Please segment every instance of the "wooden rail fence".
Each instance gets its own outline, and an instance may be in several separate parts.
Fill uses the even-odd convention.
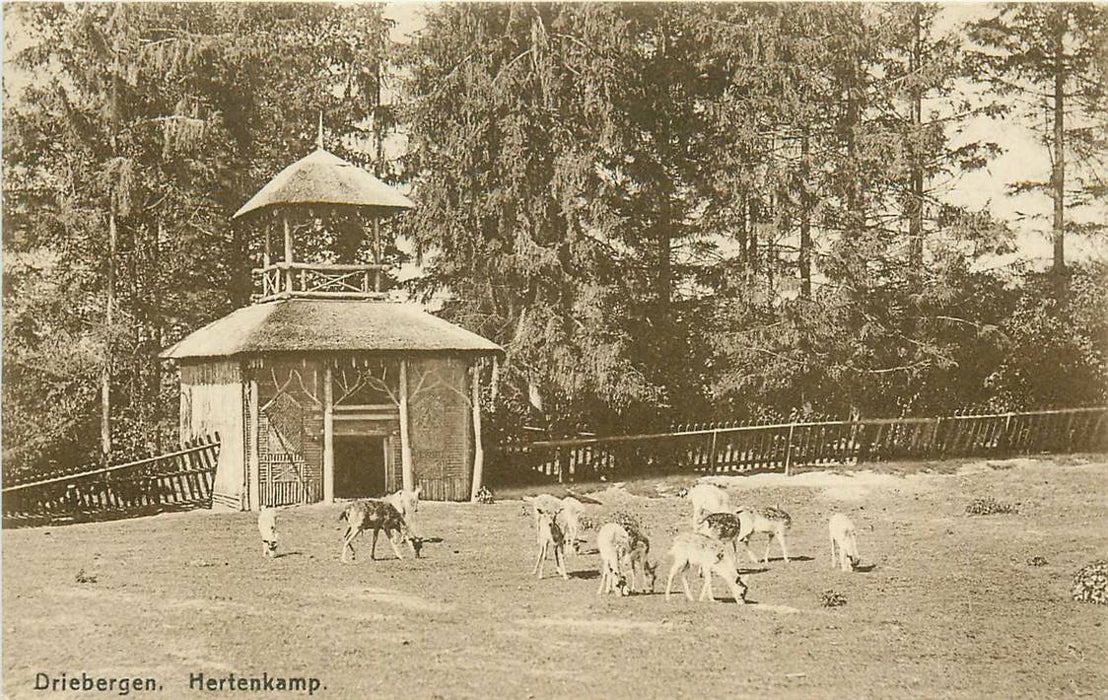
[[[541,441],[508,445],[490,451],[488,478],[495,485],[540,478],[565,482],[625,478],[645,474],[692,472],[712,474],[739,473],[756,470],[783,470],[786,474],[800,466],[846,465],[872,461],[983,456],[999,457],[1026,454],[1108,451],[1108,407],[930,418],[874,419],[851,421],[805,422],[687,430],[656,434]]]
[[[220,445],[219,435],[190,440],[178,451],[124,464],[44,475],[21,483],[5,484],[2,489],[2,508],[4,525],[35,524],[55,521],[123,517],[168,509],[182,509],[190,507],[211,507],[212,487]]]

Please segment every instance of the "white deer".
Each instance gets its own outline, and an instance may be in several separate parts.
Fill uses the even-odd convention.
[[[848,517],[840,513],[836,513],[829,519],[829,533],[831,548],[831,566],[836,567],[836,546],[838,546],[838,561],[841,566],[842,571],[852,571],[856,569],[859,563],[855,527]]]
[[[600,528],[597,535],[597,545],[600,556],[600,585],[596,594],[600,595],[618,591],[623,597],[631,594],[631,588],[628,584],[626,572],[631,566],[630,555],[632,545],[630,535],[621,525],[614,523],[607,523]]]
[[[689,490],[687,496],[692,505],[693,530],[697,529],[706,514],[721,512],[733,512],[729,495],[723,488],[712,484],[698,484]]]
[[[635,591],[636,574],[642,578],[644,592],[653,592],[656,579],[657,564],[651,564],[648,559],[649,551],[649,540],[634,527],[613,523],[607,523],[600,528],[597,535],[597,544],[601,559],[600,575],[601,579],[598,595],[617,591],[625,596]]]
[[[421,492],[421,486],[417,485],[415,489],[410,491],[402,489],[381,499],[395,507],[407,525],[411,527],[413,520],[413,515],[418,512]]]
[[[262,547],[263,555],[270,557],[276,557],[277,547],[276,514],[278,513],[274,507],[266,507],[261,509],[258,519],[258,528],[262,541]]]
[[[536,573],[538,578],[542,579],[545,560],[549,551],[553,550],[556,569],[563,579],[568,579],[565,563],[565,537],[557,522],[557,513],[548,513],[544,511],[538,511],[536,515],[536,540],[539,550],[535,566],[532,573]]]

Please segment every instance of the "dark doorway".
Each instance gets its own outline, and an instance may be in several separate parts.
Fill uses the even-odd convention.
[[[386,495],[386,476],[384,442],[384,436],[334,436],[334,493],[336,498],[365,498]]]

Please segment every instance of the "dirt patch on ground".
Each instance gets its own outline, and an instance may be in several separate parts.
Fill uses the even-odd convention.
[[[517,502],[482,506],[435,504],[420,509],[415,526],[422,536],[443,540],[427,546],[421,559],[339,562],[339,505],[281,510],[281,558],[262,557],[253,513],[169,514],[145,519],[4,532],[3,695],[35,699],[34,673],[45,670],[158,677],[165,697],[186,697],[190,672],[319,676],[327,688],[316,697],[613,697],[668,698],[684,694],[751,697],[1054,697],[1108,687],[1108,629],[1102,608],[1070,600],[1069,582],[1076,569],[1108,552],[1108,466],[1101,460],[966,461],[891,475],[875,468],[837,473],[727,478],[737,502],[780,506],[792,515],[787,564],[778,555],[743,574],[751,604],[689,602],[681,595],[597,596],[595,537],[567,561],[571,579],[533,577],[534,527]],[[686,498],[642,496],[680,482],[666,478],[595,491],[604,505],[588,507],[599,518],[619,508],[640,519],[664,574],[673,533],[689,528]],[[847,573],[831,567],[826,520],[835,509],[850,512],[866,573]],[[1019,514],[968,517],[964,506],[983,495],[1020,504]],[[850,603],[834,609],[819,608],[821,592],[839,591]],[[94,585],[74,582],[80,568],[98,577]],[[1038,554],[1046,564],[1026,564]]]
[[[667,626],[661,622],[634,621],[616,618],[604,619],[579,619],[546,617],[534,619],[516,619],[517,624],[526,627],[537,627],[549,629],[556,629],[593,634],[609,634],[620,635],[632,633],[639,634],[645,633],[656,634],[665,630]]]
[[[751,609],[758,611],[766,611],[781,614],[785,614],[789,615],[794,614],[799,614],[803,612],[809,614],[814,611],[802,611],[799,609],[794,607],[782,605],[775,605],[758,603],[747,606]]]
[[[906,493],[915,493],[933,488],[931,482],[936,476],[921,474],[902,476],[868,470],[845,472],[811,472],[790,476],[766,473],[758,474],[747,477],[739,476],[705,477],[704,482],[714,483],[728,490],[741,492],[780,488],[802,488],[818,490],[821,496],[830,500],[861,501],[875,492],[886,491],[900,491]]]
[[[354,602],[380,603],[389,606],[395,606],[410,611],[424,613],[440,614],[452,611],[454,606],[434,602],[415,595],[394,590],[366,588],[368,589],[346,589],[342,597]]]

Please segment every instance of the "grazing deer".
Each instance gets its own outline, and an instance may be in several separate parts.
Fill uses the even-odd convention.
[[[631,580],[632,592],[634,588],[636,572],[641,575],[644,586],[644,590],[653,593],[656,581],[657,562],[651,564],[648,559],[650,547],[649,539],[633,526],[623,525],[631,539],[630,561],[631,565]]]
[[[567,542],[571,544],[575,553],[579,553],[581,544],[585,541],[582,535],[585,529],[582,519],[584,512],[584,506],[581,501],[571,495],[561,499],[548,494],[541,494],[536,496],[525,496],[522,500],[531,506],[534,519],[537,526],[540,513],[546,513],[556,515],[559,520],[559,524],[566,536]]]
[[[362,532],[372,530],[373,534],[370,558],[375,560],[375,549],[380,531],[384,531],[397,558],[403,559],[396,541],[398,537],[408,543],[415,557],[419,558],[423,540],[413,536],[400,513],[392,504],[377,500],[367,500],[348,504],[339,517],[339,521],[347,521],[347,530],[343,539],[341,561],[346,562],[346,553],[349,548],[352,561],[356,554],[351,542]]]
[[[569,580],[565,565],[565,536],[557,522],[558,512],[550,513],[543,511],[536,511],[536,540],[539,550],[535,566],[532,573],[536,573],[538,578],[542,578],[545,561],[549,551],[553,550],[556,569],[563,579]]]
[[[755,533],[766,533],[768,538],[762,563],[768,564],[768,553],[773,540],[777,538],[780,544],[785,563],[789,562],[784,534],[791,526],[791,517],[785,511],[771,507],[746,509],[740,511],[740,515],[745,512],[751,519],[752,526],[750,531],[745,537],[741,539],[752,562],[757,562],[757,559],[749,547],[749,539]]]
[[[576,497],[568,496],[562,499],[562,511],[561,515],[564,521],[567,540],[571,545],[575,553],[580,553],[581,545],[584,541],[583,533],[585,529],[581,519],[584,514],[584,505]]]
[[[624,527],[615,523],[607,523],[600,528],[597,535],[597,545],[600,556],[600,585],[596,594],[611,593],[617,591],[623,596],[630,595],[631,590],[624,572],[626,567],[631,568],[630,555],[632,544],[631,537]]]
[[[522,497],[523,504],[521,509],[523,514],[530,514],[534,522],[537,528],[540,513],[555,514],[563,508],[561,499],[555,497],[547,494],[540,494],[536,496],[526,496]]]
[[[836,513],[829,519],[829,532],[831,548],[831,566],[836,567],[836,545],[838,545],[839,561],[842,571],[852,571],[856,569],[860,560],[858,556],[855,527],[846,515]]]
[[[697,531],[722,542],[731,544],[734,554],[738,555],[738,544],[741,540],[749,554],[749,548],[744,544],[754,531],[754,516],[748,511],[741,511],[737,513],[721,512],[707,514],[700,520]]]
[[[721,512],[733,512],[729,495],[723,488],[712,484],[699,484],[687,491],[687,497],[692,504],[693,512],[693,529],[698,528],[703,517],[707,514]]]
[[[613,592],[613,586],[623,595],[629,595],[635,591],[636,575],[641,578],[644,592],[653,592],[655,586],[657,565],[649,562],[649,540],[634,526],[626,522],[610,522],[601,527],[597,535],[597,544],[601,559],[601,583],[597,595],[607,592]]]
[[[264,556],[271,557],[276,557],[277,545],[276,518],[276,509],[272,507],[261,508],[258,519],[258,528],[262,541],[262,551]]]
[[[381,499],[392,505],[400,514],[406,524],[411,527],[413,520],[413,516],[418,510],[420,501],[421,487],[417,485],[415,489],[410,491],[402,489]]]
[[[704,581],[699,600],[715,600],[711,585],[712,573],[722,577],[731,590],[736,603],[745,603],[745,593],[747,588],[739,576],[733,555],[722,542],[698,533],[681,533],[676,536],[670,551],[673,562],[670,570],[665,593],[666,600],[669,600],[673,580],[679,571],[686,596],[690,601],[694,600],[685,574],[690,565],[697,566]]]
[[[524,496],[522,500],[525,504],[531,506],[533,515],[537,519],[539,512],[554,514],[563,509],[563,505],[562,500],[554,496],[547,494],[540,494],[535,496]]]

